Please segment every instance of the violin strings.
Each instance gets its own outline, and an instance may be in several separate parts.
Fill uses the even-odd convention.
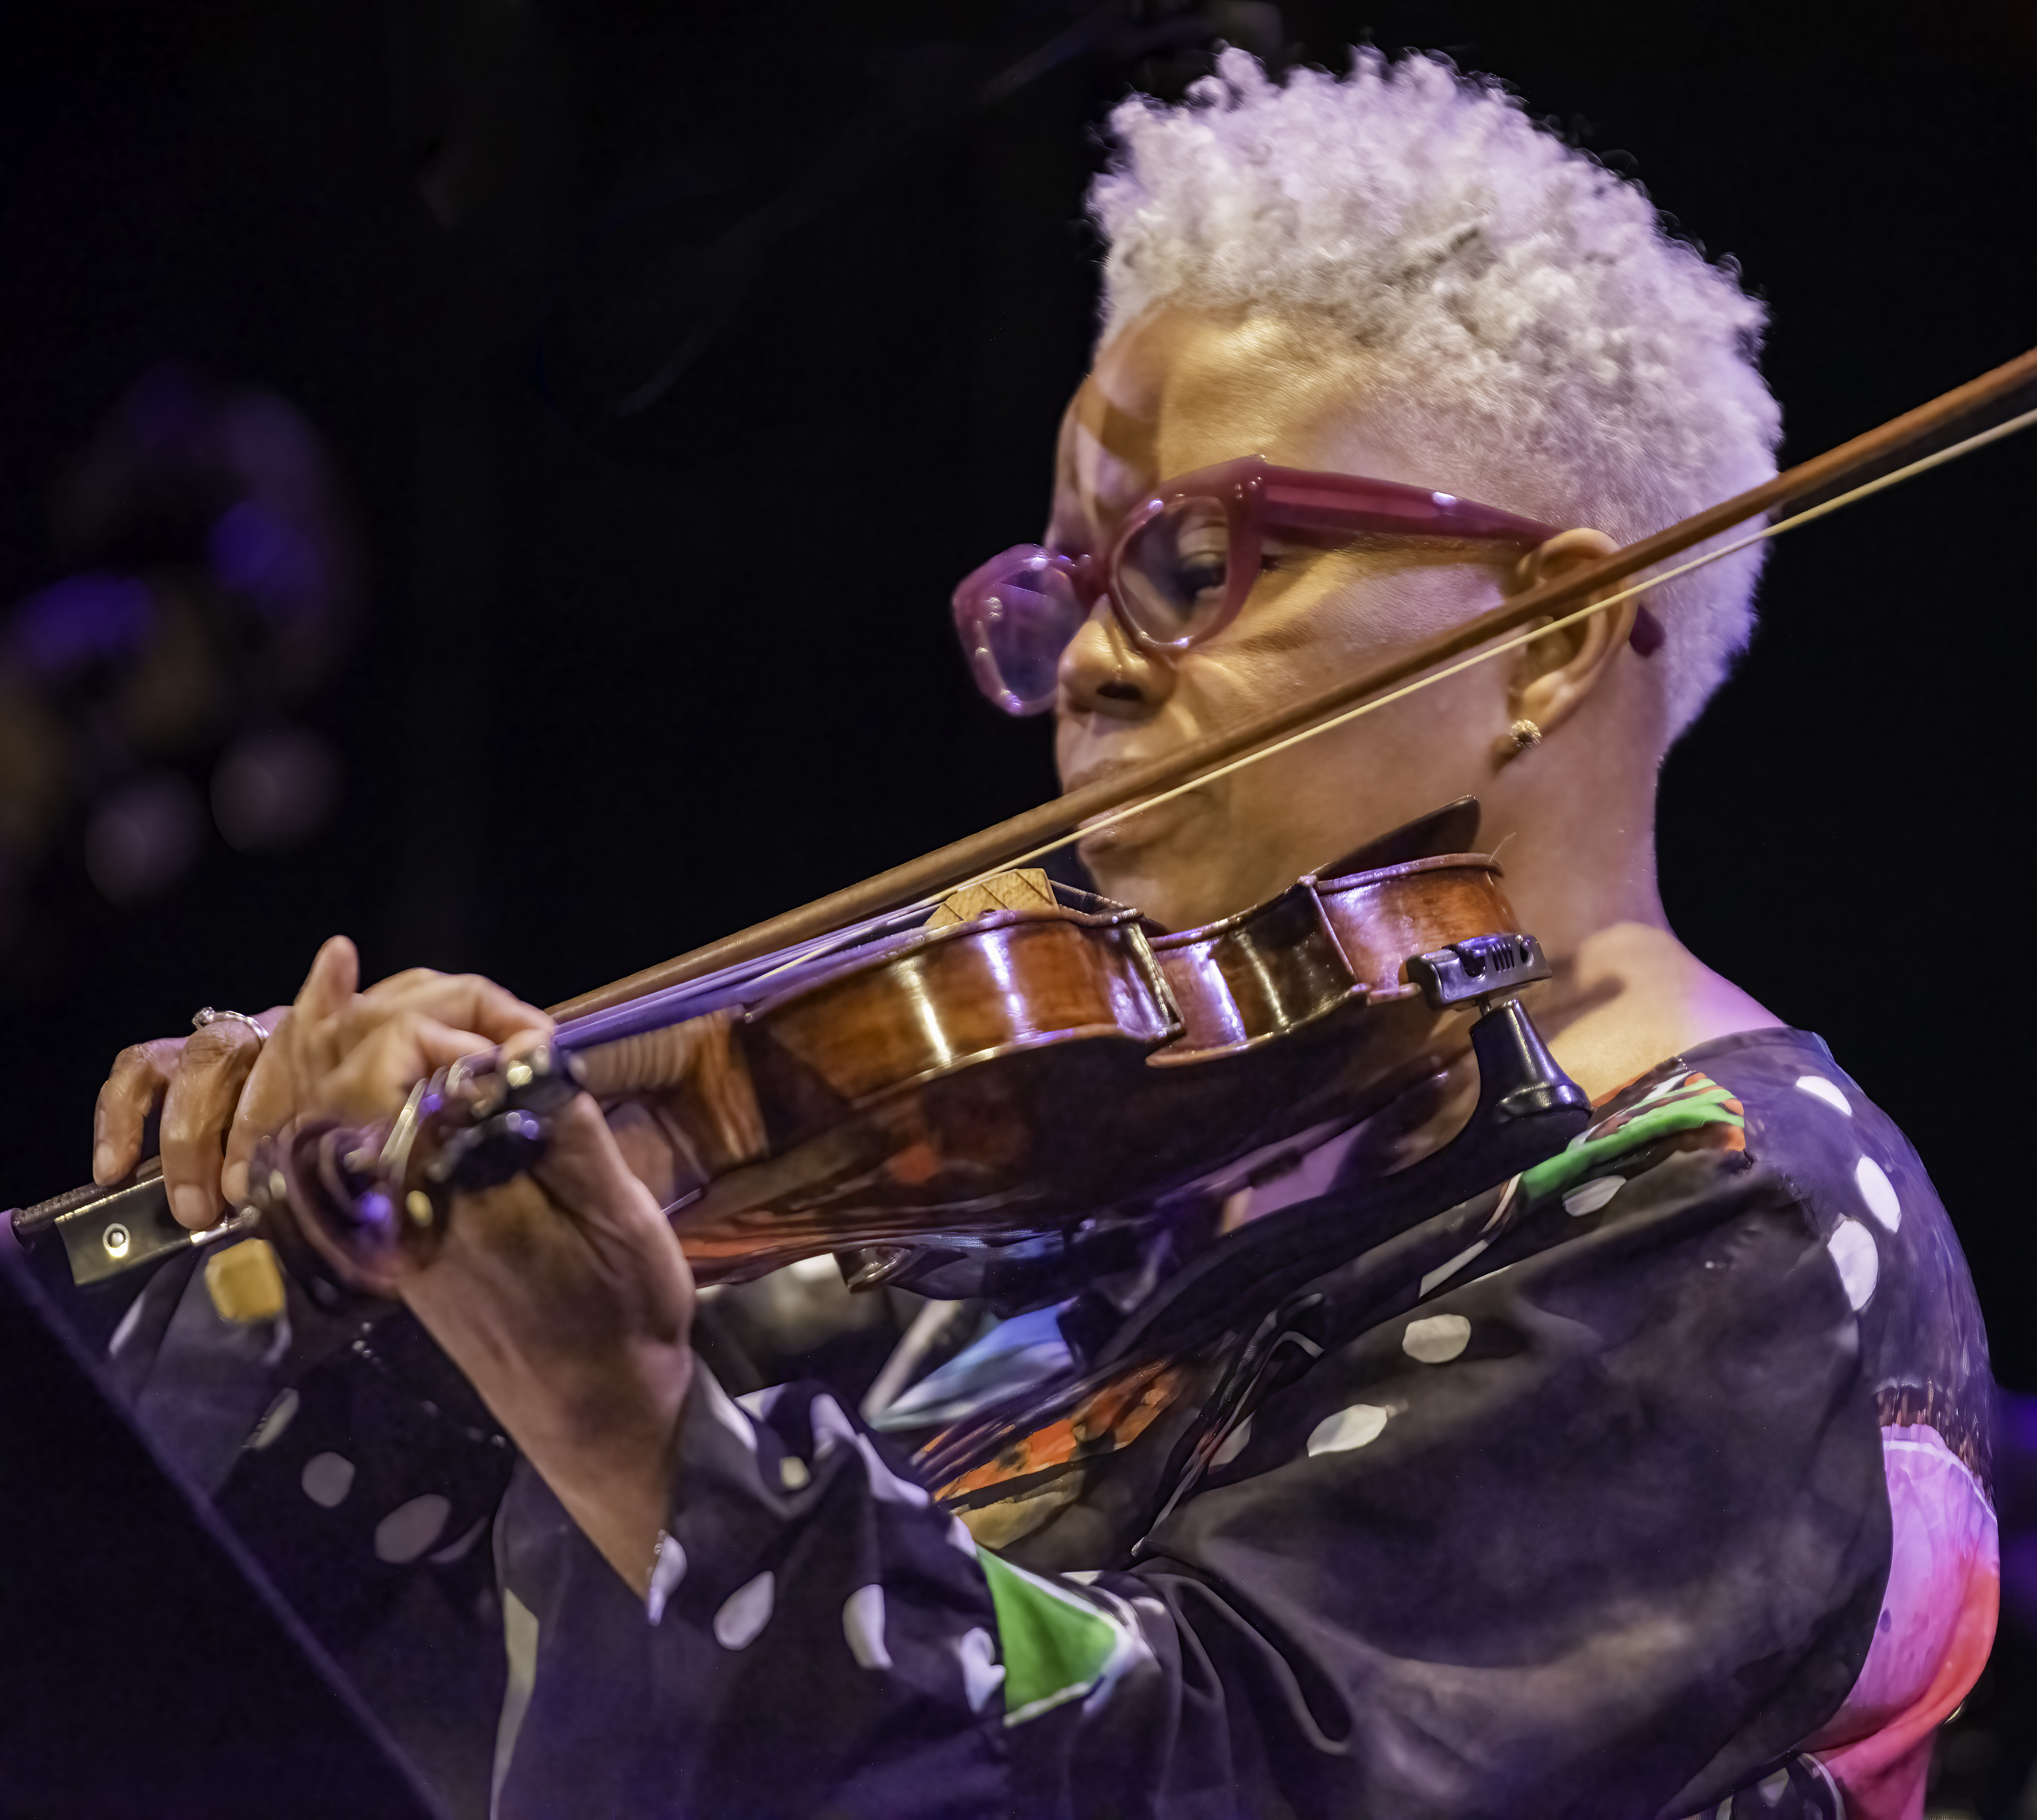
[[[1188,781],[1100,815],[1079,827],[908,908],[932,908],[947,896],[996,877],[1337,728],[1482,664],[1572,626],[1688,573],[1816,520],[2037,423],[2037,410],[2031,411],[1791,516],[1774,520],[1748,535],[1698,555],[1676,567],[1653,574],[1552,621],[1532,627],[1294,733],[1240,755]]]

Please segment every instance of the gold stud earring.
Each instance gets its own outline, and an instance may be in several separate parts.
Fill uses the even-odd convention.
[[[1532,719],[1521,718],[1513,722],[1507,732],[1495,743],[1495,756],[1497,762],[1503,763],[1517,758],[1542,743],[1544,736],[1540,728]]]

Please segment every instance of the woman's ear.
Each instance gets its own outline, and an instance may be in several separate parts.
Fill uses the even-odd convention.
[[[1595,687],[1612,658],[1629,643],[1640,601],[1638,596],[1522,646],[1515,656],[1509,694],[1509,707],[1516,721],[1531,721],[1544,737],[1566,719]],[[1596,530],[1576,528],[1559,533],[1525,555],[1516,566],[1513,591],[1517,592],[1595,563],[1618,548],[1612,539]],[[1587,598],[1595,600],[1618,589],[1610,585]],[[1587,603],[1582,600],[1556,616],[1559,617]]]

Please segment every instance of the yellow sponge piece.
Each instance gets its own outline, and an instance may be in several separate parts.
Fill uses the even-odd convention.
[[[217,1312],[227,1321],[244,1325],[277,1318],[285,1310],[285,1293],[282,1273],[274,1249],[264,1239],[250,1238],[208,1255],[204,1268],[206,1286]]]

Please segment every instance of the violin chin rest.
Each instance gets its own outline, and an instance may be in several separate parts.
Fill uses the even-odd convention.
[[[1467,795],[1377,837],[1328,865],[1315,868],[1315,876],[1327,879],[1340,878],[1427,858],[1474,852],[1483,812],[1477,797]]]
[[[1461,940],[1439,950],[1410,959],[1406,966],[1410,981],[1421,987],[1431,1008],[1439,1011],[1471,1002],[1482,1002],[1551,977],[1552,971],[1535,936],[1523,934],[1499,933]]]

